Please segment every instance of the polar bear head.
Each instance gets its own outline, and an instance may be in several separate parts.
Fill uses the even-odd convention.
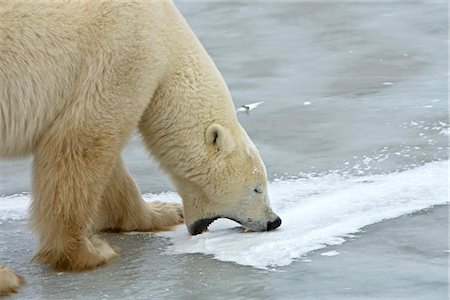
[[[174,176],[173,180],[183,200],[185,215],[185,221],[189,232],[194,235],[205,231],[212,222],[219,218],[227,218],[235,221],[251,231],[263,231],[275,229],[281,225],[281,219],[271,210],[267,187],[267,180],[266,171],[257,149],[244,130],[238,123],[234,126],[227,126],[217,123],[212,123],[207,128],[204,135],[204,146],[207,150],[207,168],[202,170],[197,176],[193,176],[189,179]]]
[[[164,170],[169,174],[183,201],[185,222],[191,234],[198,234],[207,229],[208,225],[218,218],[228,218],[253,231],[263,231],[275,229],[281,225],[281,219],[271,210],[267,188],[267,178],[265,169],[259,154],[255,146],[239,123],[229,91],[221,75],[210,58],[197,40],[193,39],[187,45],[181,44],[172,49],[183,49],[173,64],[171,70],[160,84],[140,122],[140,130],[148,147]],[[182,38],[178,36],[173,41],[178,41]]]
[[[281,219],[271,210],[267,186],[267,178],[266,171],[257,149],[235,117],[215,118],[201,126],[203,122],[197,121],[207,113],[199,113],[197,117],[188,116],[181,122],[172,122],[173,115],[184,115],[173,110],[158,109],[154,103],[150,110],[157,110],[158,114],[149,114],[151,118],[145,118],[143,131],[145,139],[151,151],[156,157],[160,165],[170,176],[183,201],[185,222],[189,232],[194,235],[201,233],[214,221],[219,218],[227,218],[235,221],[251,231],[266,231],[275,229],[281,225]],[[233,116],[231,104],[229,109],[222,107],[221,112],[228,110],[223,116]],[[185,126],[188,122],[194,120],[193,126]]]

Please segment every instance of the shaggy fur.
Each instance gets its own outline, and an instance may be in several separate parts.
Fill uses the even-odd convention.
[[[25,282],[25,280],[20,276],[16,274],[6,267],[4,266],[0,266],[0,297],[2,296],[6,296],[17,292],[20,288]]]
[[[0,7],[0,157],[11,158],[33,154],[33,198],[31,210],[31,225],[39,237],[39,250],[35,258],[60,270],[83,271],[107,263],[117,257],[117,252],[105,241],[94,235],[95,231],[152,231],[166,229],[183,221],[181,205],[155,202],[148,204],[142,200],[140,191],[124,166],[120,152],[134,128],[138,127],[147,146],[171,177],[183,199],[185,220],[189,230],[196,221],[207,218],[226,217],[236,220],[253,230],[265,230],[277,217],[270,209],[266,187],[266,174],[257,150],[239,124],[225,83],[211,60],[182,17],[171,2],[30,2],[3,1]],[[0,272],[0,293],[6,294],[17,290],[24,280],[4,267]]]

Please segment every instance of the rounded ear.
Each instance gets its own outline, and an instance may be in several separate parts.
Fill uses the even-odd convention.
[[[224,154],[227,154],[233,151],[235,144],[231,134],[229,130],[221,125],[216,123],[214,123],[207,128],[206,132],[206,136],[205,136],[207,144],[212,144],[217,146],[218,150]]]

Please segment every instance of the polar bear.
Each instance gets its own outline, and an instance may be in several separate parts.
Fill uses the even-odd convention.
[[[118,256],[116,250],[94,233],[100,231],[152,231],[166,229],[184,221],[190,234],[201,234],[217,217],[229,218],[254,231],[272,230],[280,226],[281,220],[271,209],[268,196],[266,172],[257,149],[238,122],[228,89],[216,67],[181,15],[170,1],[114,2],[23,2],[8,1],[0,3],[0,157],[7,159],[33,154],[33,183],[30,222],[39,239],[39,249],[35,258],[57,270],[80,271],[91,269],[109,262]],[[170,177],[182,199],[183,205],[156,202],[146,203],[123,163],[120,152],[135,128],[139,130],[147,147]],[[0,267],[0,294],[15,292],[23,283],[23,279],[5,267]]]

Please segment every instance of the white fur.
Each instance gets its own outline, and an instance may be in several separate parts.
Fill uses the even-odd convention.
[[[134,128],[138,127],[149,149],[171,177],[183,199],[185,219],[188,227],[198,219],[220,216],[232,218],[255,230],[263,230],[277,217],[268,206],[265,171],[257,150],[237,121],[229,92],[218,70],[173,4],[168,1],[148,2],[23,2],[8,1],[0,3],[0,157],[9,158],[33,154],[33,198],[31,214],[32,227],[38,233],[40,245],[36,259],[62,270],[87,270],[108,262],[117,257],[116,251],[93,233],[98,230],[126,231],[135,230],[148,231],[165,229],[182,221],[182,208],[175,204],[155,203],[147,204],[142,200],[139,190],[123,164],[120,152]],[[21,283],[0,276],[0,286],[6,291]],[[217,140],[207,139],[206,128],[214,128],[219,135]],[[262,193],[253,193],[256,186]]]

